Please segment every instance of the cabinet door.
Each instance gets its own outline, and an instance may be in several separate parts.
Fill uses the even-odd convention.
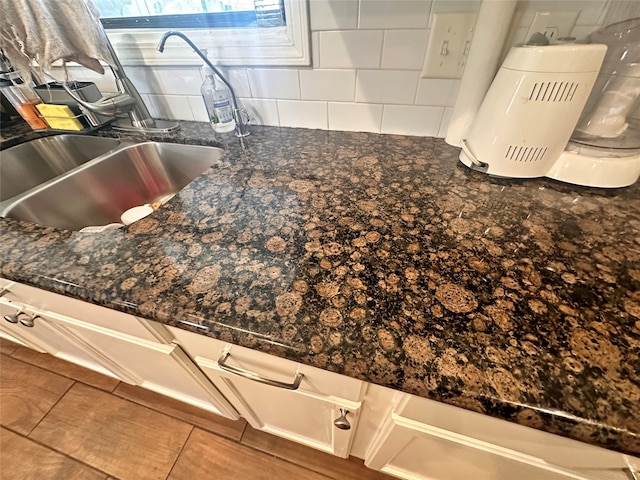
[[[128,382],[232,419],[239,418],[236,411],[208,379],[193,363],[178,344],[167,344],[150,341],[62,316],[53,315],[49,318],[56,322],[56,327],[86,341],[119,366],[125,373]]]
[[[250,353],[239,347],[229,346],[225,353],[229,354],[226,359],[215,361],[207,358],[196,356],[196,362],[232,403],[252,427],[344,458],[348,456],[360,409],[360,403],[318,393],[314,388],[313,372],[302,373],[289,366],[294,363],[256,352]],[[340,384],[340,376],[329,372],[324,373],[335,376],[336,384]],[[295,385],[296,375],[301,375],[299,385]],[[289,367],[287,372],[281,367],[283,362]],[[334,423],[345,414],[341,422],[337,423],[342,429]],[[256,362],[256,353],[262,358]],[[267,365],[264,359],[269,359]]]
[[[392,414],[383,427],[367,453],[366,466],[400,478],[415,480],[458,480],[462,479],[489,480],[594,480],[595,478],[553,466],[535,458],[466,437]]]
[[[9,338],[13,337],[26,346],[42,353],[49,353],[59,358],[79,365],[109,376],[119,378],[117,370],[109,361],[84,342],[78,341],[61,333],[50,320],[49,315],[8,299],[2,298],[0,302],[0,312],[2,316],[0,323],[0,330]],[[28,327],[19,322],[11,323],[18,318],[25,320],[35,316],[31,322],[24,322],[32,326]],[[11,321],[5,320],[7,316]]]

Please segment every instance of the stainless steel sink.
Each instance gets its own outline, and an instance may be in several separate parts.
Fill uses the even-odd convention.
[[[42,225],[72,230],[78,230],[88,226],[96,226],[119,222],[122,213],[133,207],[152,203],[176,193],[217,162],[223,152],[220,148],[165,143],[148,142],[122,147],[93,160],[26,194],[3,211],[3,216],[27,221]]]
[[[0,202],[10,199],[75,168],[82,164],[119,146],[121,142],[116,139],[67,134],[36,139],[7,149],[0,152]]]

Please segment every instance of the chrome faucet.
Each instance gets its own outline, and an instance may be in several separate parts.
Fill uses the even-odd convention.
[[[183,39],[194,51],[212,70],[226,86],[229,90],[232,98],[234,119],[236,123],[236,128],[235,132],[236,136],[241,138],[249,135],[249,131],[247,127],[245,116],[239,107],[234,89],[218,69],[212,64],[204,53],[183,33],[176,31],[167,31],[162,37],[156,49],[163,53],[167,39],[172,36],[177,36]]]
[[[124,119],[120,119],[113,124],[113,128],[128,131],[155,133],[168,132],[178,129],[180,124],[172,121],[153,119],[138,91],[126,74],[104,30],[101,30],[114,63],[110,66],[114,76],[118,90],[117,94],[105,96],[94,102],[89,102],[79,97],[65,82],[61,83],[65,91],[77,102],[83,107],[91,112],[109,116],[125,113],[130,117],[128,122]]]

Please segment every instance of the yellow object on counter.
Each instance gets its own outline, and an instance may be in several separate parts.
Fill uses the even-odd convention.
[[[51,128],[56,129],[65,130],[80,131],[84,128],[80,121],[76,117],[70,108],[66,105],[58,105],[41,103],[35,106],[47,122]]]

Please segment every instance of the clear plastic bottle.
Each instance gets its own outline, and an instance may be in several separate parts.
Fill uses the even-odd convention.
[[[35,106],[43,102],[33,91],[30,86],[26,84],[19,78],[14,78],[13,82],[8,80],[1,80],[0,87],[2,93],[13,106],[18,113],[29,125],[33,130],[45,129],[49,127],[46,121],[41,116]]]
[[[211,68],[205,65],[202,68],[205,79],[201,88],[201,92],[208,114],[211,124],[215,132],[220,133],[234,132],[236,125],[233,114],[233,108],[230,94],[227,88],[220,80],[216,79],[216,75]]]

